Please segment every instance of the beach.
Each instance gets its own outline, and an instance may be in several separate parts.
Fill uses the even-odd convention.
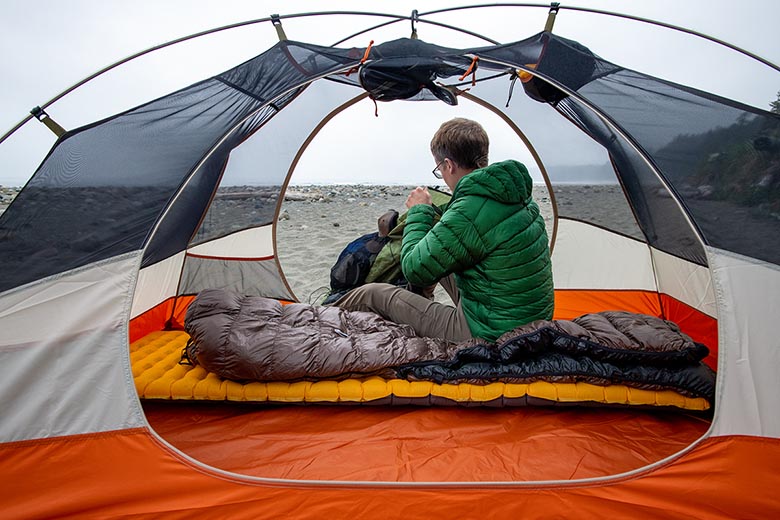
[[[319,303],[328,290],[330,269],[345,246],[360,236],[377,231],[377,219],[390,208],[402,213],[406,210],[405,203],[408,194],[415,186],[387,186],[339,185],[335,186],[288,186],[277,225],[277,254],[286,279],[299,301],[307,303]],[[618,223],[628,235],[635,226],[632,215],[627,207],[622,208],[623,193],[619,185],[558,185],[554,194],[559,215],[576,214],[581,218],[597,224]],[[552,236],[554,215],[551,197],[545,185],[534,185],[534,196],[547,225],[548,236]],[[448,302],[447,294],[439,287],[435,295],[437,301]]]
[[[377,231],[377,219],[391,208],[403,214],[407,195],[415,186],[383,185],[293,185],[288,187],[278,214],[276,233],[277,255],[284,275],[296,298],[304,303],[320,303],[327,293],[331,268],[346,245],[363,235]],[[538,184],[534,186],[533,196],[547,225],[548,236],[553,237],[554,199],[558,216],[584,220],[637,238],[639,231],[619,185],[556,185],[552,195],[544,184]],[[214,238],[252,224],[263,225],[273,219],[278,187],[229,186],[220,188],[198,234],[198,239]],[[0,187],[0,214],[19,192],[19,188]],[[447,302],[449,299],[440,286],[435,295],[437,301]]]

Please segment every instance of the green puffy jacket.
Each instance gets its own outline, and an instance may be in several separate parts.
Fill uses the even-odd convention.
[[[451,273],[455,274],[463,309],[473,336],[492,341],[513,328],[538,319],[552,319],[554,303],[553,281],[547,233],[537,205],[532,198],[532,180],[525,166],[513,159],[473,171],[460,180],[439,222],[434,223],[435,210],[430,205],[415,205],[408,212],[402,243],[401,264],[404,276],[411,283],[423,286],[432,284]]]

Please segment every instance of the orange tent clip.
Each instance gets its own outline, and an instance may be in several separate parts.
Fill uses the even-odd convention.
[[[365,63],[368,60],[371,49],[374,43],[374,40],[371,40],[366,48],[363,56],[359,63],[361,65]],[[345,76],[349,76],[350,74],[359,70],[359,67],[353,67],[345,73]]]
[[[462,81],[470,74],[472,74],[472,86],[475,86],[476,82],[476,75],[477,63],[479,59],[478,56],[474,56],[471,63],[466,71],[458,80]]]

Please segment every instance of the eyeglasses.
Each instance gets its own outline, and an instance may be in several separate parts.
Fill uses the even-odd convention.
[[[443,177],[441,171],[439,170],[446,160],[446,158],[439,162],[436,166],[432,171],[432,174],[438,179],[442,179]]]

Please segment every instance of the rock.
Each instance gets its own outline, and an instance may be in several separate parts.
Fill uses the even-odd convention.
[[[713,186],[709,185],[702,185],[697,187],[697,189],[699,197],[704,198],[708,198],[712,196],[714,194],[715,190]]]
[[[770,187],[773,183],[774,179],[774,175],[772,173],[768,173],[761,178],[756,185],[758,187],[762,188],[766,188]]]
[[[285,201],[303,201],[310,200],[310,198],[303,194],[297,193],[286,193],[285,196]]]
[[[680,196],[687,199],[697,198],[699,195],[699,190],[690,186],[684,185],[678,188],[677,191]]]

